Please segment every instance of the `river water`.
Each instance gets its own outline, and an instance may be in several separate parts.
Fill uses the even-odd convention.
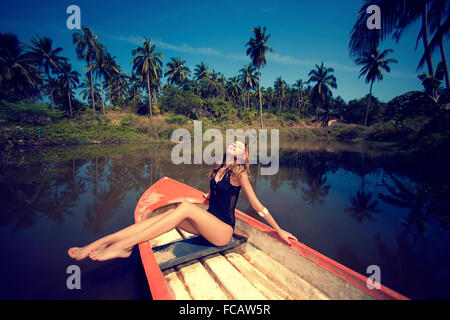
[[[270,211],[280,226],[292,233],[304,244],[368,277],[367,268],[373,265],[379,266],[383,284],[413,299],[450,299],[450,235],[449,172],[447,159],[433,158],[430,154],[404,155],[394,150],[355,145],[303,143],[280,146],[280,167],[277,174],[269,176],[261,175],[260,165],[251,165],[251,181],[259,199]],[[151,299],[136,247],[129,259],[119,259],[101,263],[87,260],[75,261],[66,256],[68,247],[83,245],[133,223],[134,208],[142,193],[162,176],[170,176],[207,193],[209,186],[207,175],[211,167],[207,165],[174,165],[170,156],[172,146],[163,144],[140,145],[84,146],[43,148],[2,153],[0,165],[0,197],[1,201],[0,228],[0,249],[2,253],[0,299]],[[77,265],[81,271],[81,289],[68,289],[66,282],[70,275],[66,269],[71,265]],[[249,206],[245,193],[241,192],[237,208],[256,218],[262,220]]]

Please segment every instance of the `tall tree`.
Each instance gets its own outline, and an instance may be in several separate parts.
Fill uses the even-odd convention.
[[[293,86],[296,90],[297,101],[298,107],[298,112],[300,116],[301,109],[303,105],[303,81],[302,79],[298,79]]]
[[[111,90],[111,99],[112,101],[116,101],[124,97],[128,89],[128,84],[125,73],[118,73],[113,75],[109,82]]]
[[[129,91],[128,95],[130,100],[134,102],[140,100],[141,94],[141,88],[145,86],[142,81],[140,77],[135,73],[134,72],[130,75],[132,76],[127,76],[127,80],[129,85]]]
[[[104,66],[103,70],[104,72],[103,76],[105,80],[105,86],[107,87],[109,104],[112,105],[112,89],[114,84],[114,80],[120,75],[122,70],[121,68],[117,63],[117,59],[115,56],[111,56],[111,54],[107,52],[105,56],[104,57]]]
[[[53,82],[50,73],[57,73],[60,68],[62,63],[66,58],[59,56],[60,52],[63,50],[61,47],[53,48],[53,42],[51,38],[45,37],[42,38],[38,37],[30,40],[32,46],[28,46],[30,55],[37,65],[42,68],[47,77],[47,85]],[[47,91],[50,97],[52,110],[55,111],[54,104],[53,94],[54,88],[48,87]]]
[[[233,104],[233,105],[237,103],[236,102],[242,91],[241,87],[240,86],[238,77],[236,75],[228,79],[226,86],[227,95],[229,96]]]
[[[94,100],[99,101],[100,97],[99,89],[97,84],[95,84],[91,87],[90,79],[86,75],[82,82],[79,86],[80,89],[82,89],[80,93],[83,99],[90,103]]]
[[[206,97],[212,96],[214,101],[215,100],[217,96],[224,92],[224,87],[223,82],[219,74],[217,73],[214,70],[207,75],[209,76],[203,77],[201,81],[204,94]]]
[[[363,56],[355,60],[358,65],[362,65],[359,76],[360,79],[363,75],[367,75],[365,79],[366,83],[370,83],[369,98],[365,116],[364,124],[365,128],[367,125],[368,115],[370,107],[371,102],[372,90],[373,83],[376,81],[381,81],[383,78],[382,68],[387,72],[391,72],[390,71],[389,63],[397,63],[397,60],[390,58],[385,58],[388,54],[394,51],[390,49],[385,50],[380,53],[378,48],[367,53]]]
[[[425,91],[429,96],[431,98],[436,102],[438,102],[440,95],[439,90],[438,90],[440,86],[445,74],[444,68],[444,64],[441,60],[437,66],[436,71],[434,75],[431,75],[427,73],[423,73],[419,75],[418,76],[418,77],[421,81]]]
[[[42,82],[41,71],[40,69],[34,66],[32,58],[30,54],[23,51],[23,46],[19,41],[17,36],[9,33],[4,34],[0,32],[0,99],[5,99],[9,101],[16,102],[24,98],[31,98],[40,97],[40,92],[39,88]]]
[[[252,31],[254,34],[254,38],[250,38],[250,41],[245,45],[249,47],[246,53],[251,57],[252,63],[258,70],[258,85],[259,101],[260,109],[259,107],[260,119],[260,127],[263,128],[262,115],[262,108],[261,87],[260,83],[261,77],[261,67],[264,67],[266,63],[266,52],[269,51],[273,53],[274,51],[271,47],[267,45],[270,35],[266,35],[266,26],[261,30],[260,26],[253,28]]]
[[[362,55],[366,52],[370,52],[379,46],[380,42],[391,35],[398,42],[404,31],[416,21],[420,21],[420,29],[418,38],[422,38],[425,54],[425,58],[427,65],[429,74],[434,74],[434,69],[431,56],[431,50],[429,50],[429,34],[428,11],[430,0],[417,0],[413,1],[395,0],[363,0],[362,5],[359,11],[357,20],[351,32],[349,47],[350,55],[356,58]],[[368,17],[367,8],[372,5],[378,5],[381,9],[381,30],[371,30],[367,28],[366,22]]]
[[[201,64],[195,66],[194,72],[195,80],[198,82],[202,80],[203,78],[207,77],[209,73],[208,70],[208,66],[201,62]]]
[[[171,61],[167,63],[167,67],[165,71],[164,76],[168,76],[168,80],[171,84],[175,85],[179,85],[180,84],[190,75],[190,71],[188,67],[185,66],[186,62],[187,61],[180,59],[182,58],[171,58]]]
[[[73,93],[72,89],[75,89],[79,83],[79,78],[80,74],[76,71],[72,69],[72,65],[66,61],[64,61],[61,66],[60,70],[59,79],[63,84],[67,91],[69,106],[69,108],[70,116],[73,117],[72,102],[71,98]]]
[[[92,65],[95,61],[98,44],[98,35],[92,33],[90,29],[86,27],[81,27],[81,32],[77,32],[73,34],[73,43],[75,46],[75,50],[78,59],[86,61],[87,65],[87,70],[89,71],[90,77],[89,77],[91,92],[91,100],[93,111],[94,119],[95,117],[95,100],[96,96],[94,93],[94,88],[93,69]]]
[[[152,115],[152,90],[151,83],[157,81],[161,77],[162,71],[162,62],[163,54],[159,52],[155,51],[155,45],[151,43],[150,39],[145,38],[143,41],[142,46],[137,48],[132,51],[132,55],[135,56],[132,61],[133,66],[133,70],[145,80],[147,85],[148,99],[149,112],[150,118]]]
[[[90,66],[94,69],[93,70],[97,75],[100,86],[100,93],[102,105],[102,111],[105,116],[106,113],[103,89],[103,82],[102,78],[106,76],[107,74],[109,65],[108,64],[109,61],[107,57],[107,52],[105,46],[97,42],[97,45],[95,51],[95,62]]]
[[[443,64],[443,69],[445,76],[446,89],[450,89],[450,83],[449,79],[448,66],[446,54],[444,43],[444,38],[448,37],[450,28],[450,2],[447,0],[433,0],[430,5],[428,13],[429,15],[429,22],[430,32],[434,34],[429,44],[428,50],[432,53],[439,47],[440,52]],[[423,55],[418,65],[418,69],[422,68],[423,65],[427,59],[428,55],[427,50]]]
[[[240,69],[239,80],[240,80],[242,89],[247,93],[247,108],[249,108],[249,100],[250,94],[249,96],[250,91],[256,87],[257,80],[257,76],[253,65],[251,64],[247,64],[249,65],[245,65]]]
[[[275,94],[278,99],[279,105],[279,115],[281,118],[281,112],[282,104],[284,101],[286,97],[287,91],[287,84],[280,76],[275,80],[274,85]]]
[[[332,95],[330,87],[333,88],[337,88],[336,79],[333,74],[334,70],[333,68],[326,68],[322,62],[320,66],[316,64],[316,69],[311,70],[308,75],[310,77],[307,83],[314,82],[316,83],[311,91],[311,95],[315,103],[319,103],[322,108],[326,108],[326,103],[327,105],[329,99]],[[316,119],[317,117],[317,106],[316,108]]]

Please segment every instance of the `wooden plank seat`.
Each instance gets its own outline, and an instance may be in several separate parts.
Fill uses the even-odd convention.
[[[152,248],[153,252],[161,270],[165,270],[187,262],[234,248],[248,241],[246,237],[234,234],[232,238],[228,244],[224,246],[216,246],[212,244],[204,238],[200,236],[197,236],[165,244]]]

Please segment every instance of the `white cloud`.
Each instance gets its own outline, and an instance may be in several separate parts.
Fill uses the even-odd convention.
[[[177,52],[193,54],[197,54],[211,56],[218,56],[233,60],[245,61],[250,62],[250,58],[243,54],[225,53],[222,51],[214,48],[206,47],[199,47],[197,48],[187,44],[177,45],[168,43],[160,40],[155,39],[151,41],[162,49],[172,50]],[[295,57],[282,55],[275,53],[268,53],[267,60],[275,63],[293,66],[302,66],[314,68],[316,64],[320,65],[321,61],[306,59],[300,59]],[[337,70],[356,73],[359,73],[360,67],[353,65],[349,65],[333,62],[325,62],[326,67],[331,67]],[[141,45],[144,38],[143,37],[129,36],[116,36],[115,38],[121,41],[125,41],[137,45]],[[416,74],[411,74],[398,71],[391,71],[390,75],[395,77],[406,78],[416,78]]]
[[[311,66],[315,66],[315,62],[310,60],[302,59],[298,59],[291,56],[284,56],[274,53],[269,53],[267,57],[267,59],[272,61],[276,63],[291,65]]]
[[[238,54],[225,54],[224,57],[228,59],[235,60],[249,61],[249,57],[245,55],[241,54],[242,55]]]
[[[196,48],[186,44],[178,45],[170,44],[153,38],[152,42],[157,46],[163,49],[172,50],[177,52],[206,55],[222,56],[224,52],[214,49],[215,48],[201,47]],[[117,39],[123,41],[138,45],[141,45],[144,39],[143,37],[127,36],[118,36]]]

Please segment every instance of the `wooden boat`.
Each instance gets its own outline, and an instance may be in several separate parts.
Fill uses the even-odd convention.
[[[185,299],[205,300],[224,299],[246,300],[255,299],[259,300],[270,299],[278,300],[333,299],[409,299],[382,284],[379,289],[369,289],[366,277],[325,256],[301,243],[293,240],[290,246],[280,239],[274,229],[236,209],[236,223],[235,234],[228,247],[216,247],[210,244],[201,243],[200,236],[189,234],[182,230],[175,229],[150,241],[139,244],[141,258],[153,299],[158,300]],[[174,207],[181,201],[189,201],[207,208],[207,201],[203,197],[204,193],[185,184],[167,177],[163,177],[149,188],[141,197],[135,209],[135,219],[136,223]],[[202,251],[191,247],[203,247]]]

